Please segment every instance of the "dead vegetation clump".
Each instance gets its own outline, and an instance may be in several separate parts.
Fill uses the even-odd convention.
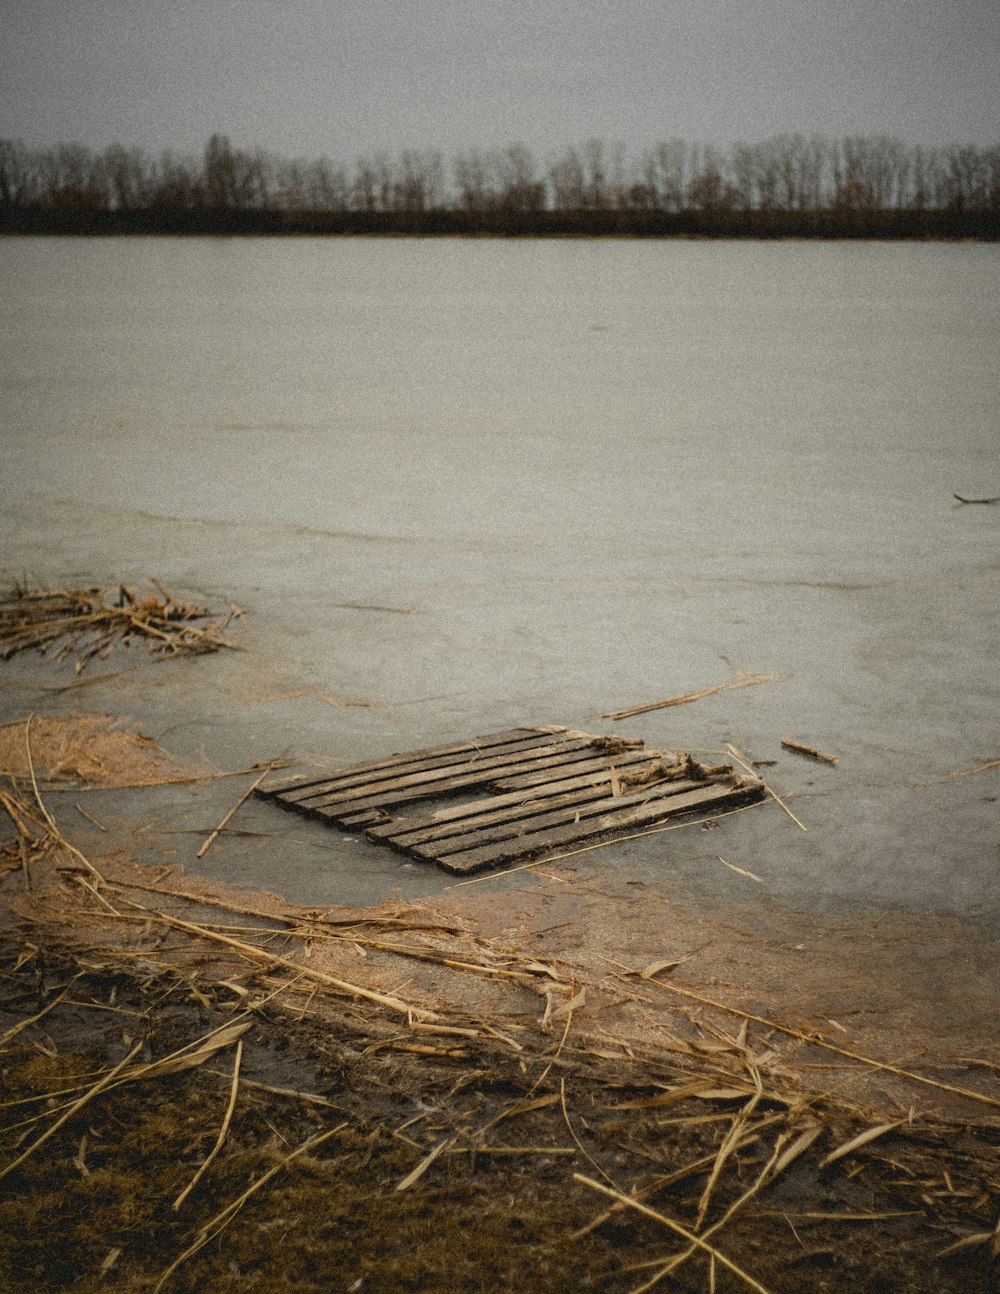
[[[114,717],[102,714],[83,713],[66,716],[33,716],[29,726],[24,720],[0,726],[0,774],[16,783],[25,783],[30,779],[32,767],[43,784],[97,787],[104,789],[154,785],[190,778],[206,770],[189,768],[177,762],[151,738],[115,727]]]
[[[43,801],[14,803],[14,826],[51,846],[33,854],[33,893],[8,891],[7,908],[21,922],[0,980],[0,1062],[9,1093],[0,1113],[0,1275],[11,1290],[99,1290],[112,1270],[117,1288],[148,1292],[238,1288],[248,1280],[310,1293],[329,1288],[488,1290],[725,1291],[789,1294],[805,1289],[953,1294],[990,1289],[999,1247],[998,1097],[830,1043],[820,1033],[735,1008],[673,980],[683,958],[598,975],[478,933],[468,922],[416,905],[311,910],[212,890],[194,878],[161,876],[119,859],[86,859],[46,826]],[[881,1107],[846,1098],[845,1079],[863,1069],[883,1084]],[[655,1038],[627,1037],[611,1022],[633,1005],[655,1024]],[[43,1246],[31,1228],[43,1214],[51,1219]],[[976,1115],[955,1117],[955,1099]]]
[[[266,954],[282,932],[259,925],[262,959],[208,970],[204,943],[182,973],[159,970],[155,938],[112,957],[91,939],[87,952],[63,953],[34,936],[0,962],[0,1062],[5,1088],[0,1120],[0,1282],[13,1291],[117,1289],[175,1294],[202,1289],[277,1288],[311,1294],[328,1289],[476,1291],[716,1291],[965,1294],[994,1288],[998,1173],[989,1129],[905,1115],[875,1123],[868,1112],[798,1091],[767,1056],[769,1040],[752,1028],[727,1029],[703,1016],[690,1046],[652,1056],[598,1043],[561,1008],[501,1021],[438,1014],[434,1023],[329,992]],[[118,887],[103,889],[109,924],[127,906]],[[370,920],[352,929],[371,948],[380,923]]]
[[[116,647],[140,641],[159,658],[214,652],[221,648],[240,649],[224,634],[231,621],[244,613],[231,601],[227,617],[220,623],[209,610],[184,601],[167,591],[157,580],[150,580],[155,592],[136,590],[123,584],[115,588],[94,585],[79,589],[33,587],[26,581],[14,581],[6,594],[0,597],[0,657],[6,660],[23,651],[35,650],[58,661],[78,652],[74,670],[80,674],[92,660],[105,660]]]

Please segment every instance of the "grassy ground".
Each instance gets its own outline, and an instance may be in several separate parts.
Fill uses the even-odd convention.
[[[545,1046],[514,1051],[498,1039],[451,1036],[448,1045],[410,1051],[352,1007],[301,1021],[275,1000],[247,1009],[246,997],[168,974],[87,969],[87,959],[10,941],[2,973],[3,1178],[0,1182],[0,1285],[13,1291],[173,1290],[542,1291],[642,1289],[685,1251],[691,1256],[657,1284],[663,1290],[970,1291],[995,1289],[996,1268],[984,1239],[955,1248],[997,1224],[996,1129],[904,1123],[823,1167],[823,1157],[860,1130],[847,1113],[815,1103],[797,1128],[823,1127],[821,1136],[779,1172],[774,1151],[795,1146],[786,1103],[763,1095],[748,1113],[744,1095],[687,1094],[666,1065]],[[216,1143],[231,1102],[232,1115],[222,1148],[178,1208],[174,1205]],[[138,1046],[127,1081],[95,1092],[95,1083]],[[188,1047],[188,1068],[152,1064]],[[57,1128],[65,1105],[91,1097]],[[215,1052],[205,1042],[220,1027],[222,1046]],[[700,1249],[684,1239],[680,1230],[700,1233]],[[605,1193],[636,1197],[627,1207]],[[47,1007],[44,1017],[9,1035]]]

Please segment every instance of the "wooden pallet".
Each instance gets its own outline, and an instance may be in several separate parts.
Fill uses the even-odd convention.
[[[347,830],[365,829],[369,838],[460,875],[542,855],[591,838],[620,836],[680,814],[717,811],[761,796],[764,787],[757,778],[737,775],[729,765],[707,768],[687,756],[667,754],[638,742],[598,736],[569,729],[522,727],[453,744],[414,751],[257,791],[258,795],[280,806]],[[399,814],[397,810],[423,802],[420,810]]]

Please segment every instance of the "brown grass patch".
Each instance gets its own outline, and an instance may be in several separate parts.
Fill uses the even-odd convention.
[[[16,580],[0,599],[0,657],[8,659],[22,651],[35,650],[58,661],[79,651],[74,670],[81,672],[94,659],[104,660],[116,647],[139,641],[158,657],[170,657],[185,653],[202,654],[224,648],[238,649],[224,634],[230,622],[244,613],[232,601],[225,621],[220,623],[209,610],[181,600],[153,579],[154,592],[133,589],[123,584],[115,588],[94,585],[79,589],[36,587]]]
[[[77,714],[64,717],[33,717],[30,726],[30,754],[37,777],[50,784],[82,784],[103,788],[148,786],[204,774],[205,768],[196,770],[178,763],[151,738],[114,728],[114,718],[103,714]],[[19,783],[30,779],[26,720],[0,726],[0,774]]]

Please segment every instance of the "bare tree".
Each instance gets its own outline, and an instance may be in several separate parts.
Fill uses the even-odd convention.
[[[972,144],[951,146],[945,152],[946,205],[957,212],[984,210],[989,204],[988,197],[990,189],[990,169],[983,154]]]
[[[443,205],[445,188],[444,167],[441,153],[436,150],[406,150],[401,155],[392,188],[391,209],[399,212],[422,213],[437,209]]]
[[[556,210],[567,211],[581,210],[585,206],[586,188],[584,165],[576,149],[570,146],[550,167],[549,175],[553,193],[553,202]]]
[[[9,207],[23,207],[37,200],[40,192],[39,175],[34,157],[22,142],[9,139],[0,139],[0,203]]]
[[[729,169],[735,191],[738,195],[739,204],[744,212],[753,210],[757,204],[758,176],[760,164],[760,147],[739,143],[730,150]]]
[[[919,211],[935,206],[940,185],[940,162],[936,150],[916,146],[909,153],[908,178],[909,182],[904,204]]]
[[[824,136],[813,134],[803,145],[800,156],[799,192],[803,210],[819,211],[827,205],[827,198],[830,187],[828,177],[829,151],[829,142]]]
[[[308,208],[315,211],[334,212],[343,212],[349,208],[351,199],[351,187],[344,167],[334,164],[329,158],[321,158],[306,165],[303,171],[302,182],[305,199]]]
[[[688,145],[682,140],[675,138],[658,144],[653,149],[653,166],[658,203],[664,210],[676,212],[682,209],[686,201],[689,153]]]
[[[40,190],[39,197],[46,205],[66,208],[93,209],[106,208],[108,204],[108,190],[100,164],[92,151],[79,143],[72,142],[56,145],[35,154],[35,165],[38,173]]]
[[[474,149],[456,156],[453,169],[458,200],[460,208],[472,214],[483,215],[497,204],[497,155],[486,154]]]
[[[538,177],[536,162],[530,150],[522,143],[515,143],[504,149],[498,159],[499,187],[504,208],[525,212],[542,210],[545,204],[545,185]]]
[[[583,147],[584,172],[583,205],[594,210],[602,209],[608,204],[609,184],[604,142],[597,138],[590,138]]]
[[[406,150],[395,160],[383,154],[357,160],[350,177],[343,166],[329,158],[293,159],[234,147],[228,136],[216,132],[197,159],[165,151],[158,159],[117,142],[97,153],[76,142],[32,150],[12,139],[0,139],[0,206],[10,229],[12,210],[46,208],[40,228],[75,212],[206,211],[367,212],[420,216],[453,209],[490,228],[545,228],[524,218],[551,207],[562,212],[701,212],[714,230],[741,228],[733,213],[782,212],[797,216],[825,211],[856,213],[942,211],[958,217],[1000,212],[1000,145],[984,148],[969,144],[937,149],[906,146],[896,137],[851,135],[830,141],[819,135],[782,134],[759,143],[739,142],[726,152],[672,138],[655,144],[631,164],[621,143],[608,144],[596,137],[556,155],[543,173],[523,142],[487,150],[469,149],[458,154],[447,168],[439,150]],[[882,221],[886,232],[951,226]],[[773,227],[816,232],[815,221],[778,222]],[[865,228],[851,215],[845,228]],[[967,222],[956,220],[956,232],[968,228]]]
[[[987,207],[990,212],[1000,216],[1000,145],[995,145],[984,152],[984,166],[986,175],[987,197]]]
[[[364,159],[358,159],[355,164],[354,175],[351,190],[351,206],[357,211],[374,212],[381,209],[379,201],[379,174],[375,163]]]
[[[101,160],[109,192],[111,205],[119,211],[131,211],[140,210],[148,206],[151,198],[152,161],[144,151],[138,148],[127,148],[116,142],[104,150]]]
[[[738,190],[728,179],[725,172],[725,160],[714,147],[707,145],[692,151],[692,176],[687,186],[686,205],[705,214],[715,214],[722,211],[731,211],[739,205],[740,196]]]
[[[203,158],[203,173],[205,197],[209,206],[221,209],[234,207],[236,203],[236,166],[231,143],[227,136],[214,133],[205,148]]]
[[[188,210],[203,204],[205,200],[204,186],[198,164],[192,159],[166,150],[160,157],[153,170],[153,184],[154,202],[156,206],[177,210]]]

